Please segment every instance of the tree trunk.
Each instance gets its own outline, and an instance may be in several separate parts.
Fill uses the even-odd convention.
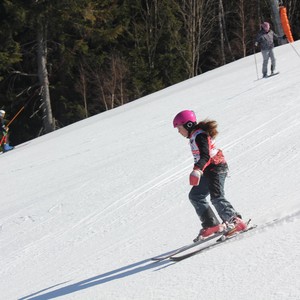
[[[47,63],[47,51],[44,26],[42,24],[38,24],[37,37],[37,53],[38,75],[39,81],[42,88],[42,92],[43,114],[44,112],[43,120],[43,124],[45,133],[48,133],[54,131],[55,127],[52,115],[51,102],[50,98],[49,85],[48,73],[46,65]]]
[[[223,21],[222,23],[224,16],[223,5],[222,0],[219,0],[219,15],[218,13],[219,21],[220,38],[221,48],[221,64],[224,65],[226,64],[225,54],[224,39],[224,34]]]
[[[220,4],[219,8],[221,9],[222,22],[223,26],[224,34],[225,41],[224,42],[226,41],[229,53],[232,61],[235,61],[235,58],[233,54],[230,42],[228,36],[227,32],[227,28],[225,18],[225,13],[224,9],[223,2],[224,1],[220,0],[219,4]],[[225,58],[226,60],[226,55]]]
[[[80,87],[78,88],[83,98],[84,108],[85,114],[85,118],[88,118],[88,113],[87,96],[87,85],[85,72],[84,68],[82,64],[80,64]]]
[[[240,12],[239,12],[241,20],[241,41],[242,45],[243,57],[246,57],[247,52],[246,41],[246,22],[245,9],[245,5],[244,0],[241,0],[239,4],[240,6]]]

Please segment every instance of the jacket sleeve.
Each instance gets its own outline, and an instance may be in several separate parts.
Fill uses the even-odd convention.
[[[273,31],[273,35],[277,40],[281,38],[282,37],[278,37],[280,36]]]
[[[207,134],[203,133],[201,133],[197,135],[195,141],[199,149],[200,153],[200,158],[194,165],[194,167],[199,168],[202,172],[210,159],[210,154],[209,147],[208,138]]]

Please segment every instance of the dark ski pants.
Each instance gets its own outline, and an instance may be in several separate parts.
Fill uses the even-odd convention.
[[[189,198],[196,211],[196,212],[200,219],[203,227],[209,227],[217,224],[212,224],[209,226],[204,225],[210,222],[204,219],[209,218],[212,220],[211,212],[214,215],[206,198],[210,193],[210,199],[222,221],[227,221],[233,216],[238,215],[237,213],[230,203],[226,200],[224,191],[224,187],[225,181],[227,174],[226,172],[222,173],[207,172],[206,174],[202,176],[199,185],[192,188],[189,194]]]

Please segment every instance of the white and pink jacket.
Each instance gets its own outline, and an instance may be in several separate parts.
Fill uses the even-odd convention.
[[[193,157],[194,157],[194,163],[196,168],[198,167],[203,172],[207,166],[211,164],[216,165],[222,164],[226,164],[226,161],[222,152],[220,149],[216,148],[215,144],[215,140],[208,136],[206,132],[201,129],[196,129],[198,130],[193,131],[189,137],[190,141],[190,145]],[[202,135],[199,138],[198,135]]]

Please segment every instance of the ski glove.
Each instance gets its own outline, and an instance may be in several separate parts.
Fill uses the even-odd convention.
[[[202,175],[204,173],[199,169],[195,169],[190,173],[189,182],[190,180],[190,185],[194,186],[198,186]]]

